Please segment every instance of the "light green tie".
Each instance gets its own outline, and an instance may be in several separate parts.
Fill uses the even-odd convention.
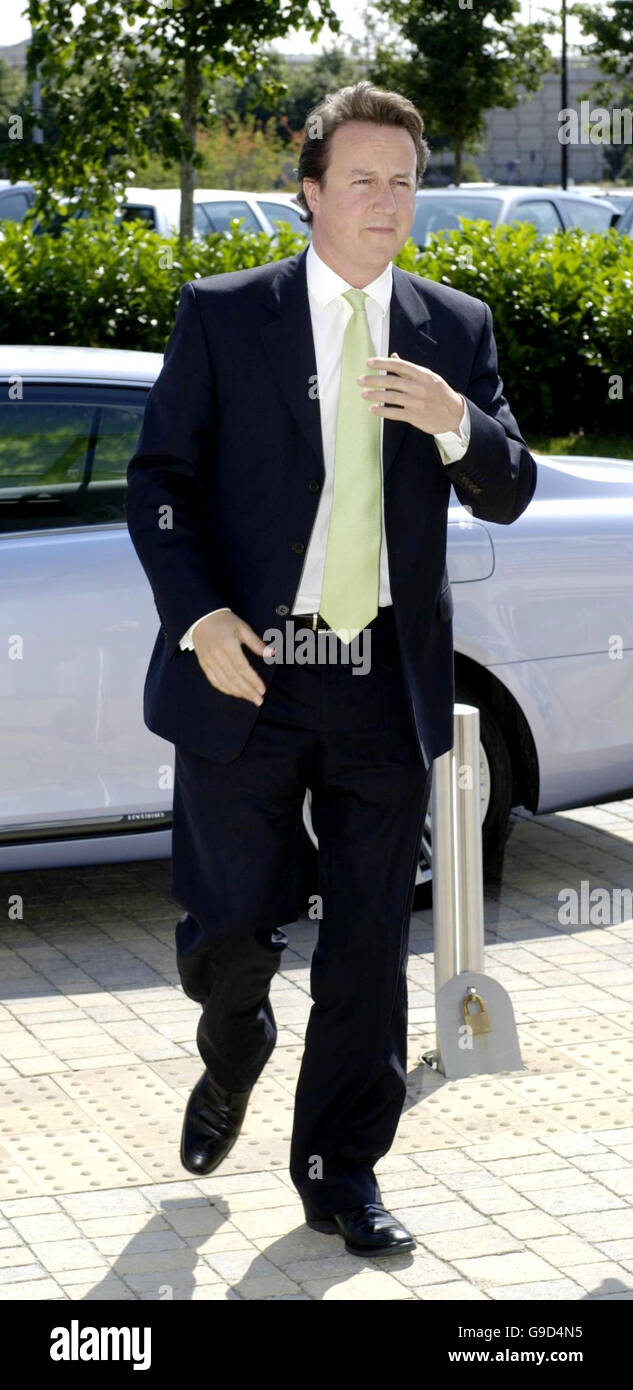
[[[354,311],[344,332],[336,434],[333,494],[320,607],[320,614],[343,642],[348,642],[377,616],[378,608],[382,522],[381,503],[380,416],[370,413],[368,399],[362,396],[357,377],[368,372],[367,358],[375,354],[365,308],[366,292],[361,289],[350,289],[342,295]]]

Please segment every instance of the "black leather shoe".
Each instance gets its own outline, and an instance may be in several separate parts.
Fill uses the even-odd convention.
[[[198,1176],[206,1176],[215,1170],[223,1161],[233,1146],[241,1130],[252,1088],[239,1092],[229,1092],[215,1082],[206,1070],[191,1093],[185,1112],[180,1149],[181,1162],[186,1169]]]
[[[416,1248],[416,1240],[380,1203],[368,1203],[353,1209],[338,1213],[330,1218],[316,1216],[309,1207],[305,1207],[307,1224],[312,1228],[325,1233],[337,1231],[345,1238],[345,1248],[349,1253],[360,1256],[378,1256],[387,1254],[406,1253]]]

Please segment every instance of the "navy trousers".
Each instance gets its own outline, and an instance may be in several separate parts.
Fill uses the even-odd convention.
[[[392,607],[383,609],[357,642],[357,664],[342,660],[341,644],[328,632],[329,660],[320,660],[314,633],[306,664],[287,658],[300,650],[289,639],[246,745],[237,760],[221,765],[176,746],[173,815],[172,897],[186,910],[176,929],[177,962],[183,989],[202,1006],[196,1042],[204,1063],[219,1084],[236,1091],[254,1085],[274,1047],[277,1033],[268,990],[289,940],[282,928],[306,913],[296,869],[305,788],[311,789],[313,823],[319,842],[319,893],[322,909],[310,975],[311,1006],[296,1093],[290,1156],[291,1181],[314,1213],[325,1216],[381,1197],[373,1166],[391,1147],[405,1099],[407,1051],[407,964],[410,916],[418,853],[431,779],[420,753],[406,692]],[[360,646],[371,633],[370,663],[361,674]],[[301,622],[297,619],[285,631],[301,643]]]

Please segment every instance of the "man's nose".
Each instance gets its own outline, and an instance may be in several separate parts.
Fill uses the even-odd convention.
[[[376,209],[385,212],[392,213],[397,210],[397,202],[394,190],[389,183],[377,190],[375,202]]]

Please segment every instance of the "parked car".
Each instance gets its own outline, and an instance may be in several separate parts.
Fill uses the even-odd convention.
[[[253,193],[233,190],[197,188],[194,192],[194,236],[203,237],[212,232],[228,232],[232,218],[241,218],[243,230],[257,233],[264,232],[271,237],[276,235],[276,230]],[[141,219],[149,224],[152,229],[164,235],[173,235],[179,228],[181,194],[178,188],[155,190],[132,187],[126,189],[126,196],[118,215],[119,220],[126,221]]]
[[[459,217],[487,220],[495,227],[505,223],[527,221],[536,226],[542,235],[575,227],[588,231],[602,231],[617,223],[621,212],[610,200],[589,195],[583,196],[575,192],[537,187],[505,186],[477,187],[463,185],[457,188],[423,189],[416,193],[416,210],[411,236],[418,246],[425,247],[432,233],[460,229]]]
[[[147,394],[162,365],[161,354],[106,349],[1,346],[0,351],[0,630],[5,633],[0,673],[0,868],[14,869],[163,857],[170,853],[173,747],[147,730],[142,719],[142,685],[158,627],[153,597],[129,537],[123,510],[128,462],[135,449]],[[521,805],[538,814],[633,795],[633,462],[605,458],[540,456],[537,489],[526,512],[510,527],[474,520],[455,500],[449,509],[447,562],[454,600],[456,699],[479,706],[481,719],[481,803],[485,856],[491,858],[504,837],[511,807]],[[430,875],[428,825],[421,847],[420,880]]]
[[[633,200],[628,207],[623,213],[618,223],[618,231],[624,235],[633,236]]]
[[[627,209],[633,200],[633,187],[620,185],[616,187],[606,187],[599,185],[591,185],[579,184],[574,186],[569,190],[581,196],[588,196],[605,198],[616,206],[620,214]]]
[[[282,220],[289,224],[292,231],[309,239],[311,235],[311,224],[304,219],[303,212],[294,195],[281,192],[275,190],[268,193],[258,193],[252,194],[259,206],[271,223],[276,224],[277,220]]]
[[[7,221],[22,222],[25,218],[35,199],[35,191],[31,184],[24,182],[13,183],[3,179],[0,183],[0,221]]]

